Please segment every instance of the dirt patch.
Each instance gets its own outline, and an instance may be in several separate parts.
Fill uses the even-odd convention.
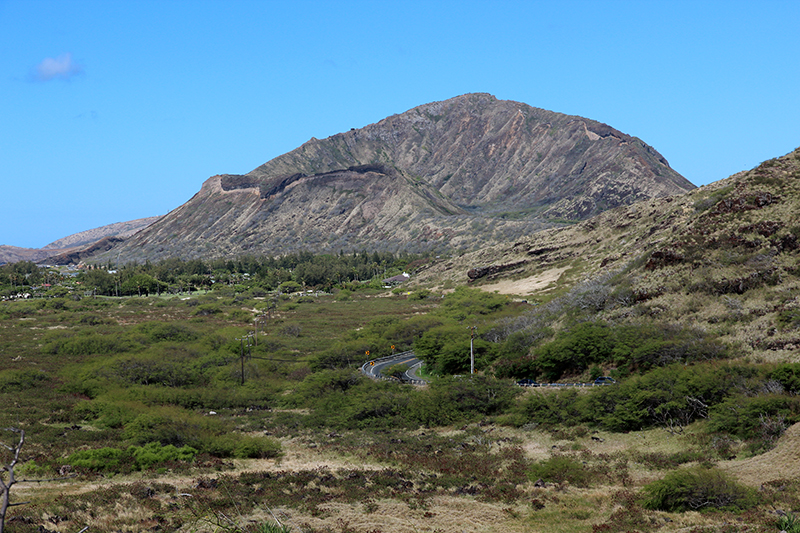
[[[495,283],[480,286],[481,289],[488,292],[497,292],[501,294],[526,295],[551,289],[551,285],[555,284],[568,267],[551,269],[531,277],[517,280],[506,279]]]

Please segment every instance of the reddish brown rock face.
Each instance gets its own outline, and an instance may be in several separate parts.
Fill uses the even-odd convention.
[[[695,187],[673,170],[659,153],[639,140],[593,120],[541,110],[518,102],[498,100],[487,94],[469,94],[445,101],[426,104],[367,126],[321,140],[313,139],[294,150],[272,160],[243,176],[225,175],[212,177],[193,198],[116,250],[132,260],[241,254],[283,253],[301,249],[318,252],[368,248],[392,251],[465,250],[518,238],[567,221],[585,219],[605,210],[648,198],[679,194]]]

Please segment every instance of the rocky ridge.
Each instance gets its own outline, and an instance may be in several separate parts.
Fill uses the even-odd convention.
[[[118,243],[162,217],[156,216],[111,224],[77,233],[57,240],[41,248],[34,249],[0,245],[0,264],[22,261],[45,262],[51,262],[57,264],[78,263],[82,259],[109,247],[98,243],[98,241],[104,240],[112,245]]]
[[[520,237],[571,220],[583,220],[605,210],[647,198],[669,196],[695,187],[671,169],[661,155],[643,142],[596,121],[542,110],[517,102],[498,100],[487,94],[469,94],[441,102],[427,104],[367,126],[321,140],[313,139],[296,149],[272,160],[245,175],[212,176],[192,199],[112,251],[96,257],[100,260],[119,253],[127,260],[285,253],[302,249],[317,252],[335,252],[343,249],[424,250],[467,250]]]

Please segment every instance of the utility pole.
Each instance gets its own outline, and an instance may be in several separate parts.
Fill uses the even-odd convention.
[[[257,347],[258,335],[258,325],[259,317],[255,317],[254,321],[255,333],[255,344]]]
[[[241,385],[245,384],[244,383],[245,378],[244,373],[244,337],[240,338],[235,339],[240,340],[240,344],[241,350],[240,354],[241,370]]]
[[[475,332],[478,328],[476,326],[472,326],[467,328],[467,329],[471,330],[470,337],[470,374],[474,374],[474,338]]]
[[[255,324],[255,346],[259,345],[258,344],[258,325],[260,321],[265,321],[266,317],[266,313],[262,313],[262,314],[257,316],[254,320]],[[263,327],[265,326],[265,322],[262,325],[262,333],[263,331]]]

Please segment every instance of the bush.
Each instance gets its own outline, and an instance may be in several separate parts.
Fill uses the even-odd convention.
[[[192,461],[198,452],[198,450],[189,446],[185,446],[178,448],[172,445],[163,446],[158,442],[149,443],[142,447],[129,447],[127,451],[134,459],[137,470],[143,470],[155,465],[169,461],[184,461],[188,462]]]
[[[346,289],[341,289],[336,295],[336,300],[339,301],[347,301],[351,299],[352,293],[352,292]]]
[[[789,513],[790,514],[785,514],[779,517],[776,523],[777,529],[784,532],[789,533],[800,533],[800,518],[793,514]]]
[[[470,377],[457,378],[449,377],[434,379],[426,389],[415,391],[404,414],[407,419],[427,426],[445,425],[456,422],[470,420],[486,416],[493,416],[501,414],[511,406],[517,394],[522,390],[515,385],[485,376],[475,375]]]
[[[584,323],[576,326],[570,330],[561,332],[555,340],[534,351],[538,368],[545,378],[554,381],[558,379],[566,372],[579,373],[595,363],[600,363],[610,360],[612,355],[614,346],[611,329],[604,324]]]
[[[116,335],[105,335],[94,333],[57,338],[46,342],[42,350],[45,353],[72,356],[98,355],[105,354],[114,354],[128,351],[134,348],[133,344],[129,339]]]
[[[573,425],[581,422],[581,415],[578,403],[578,393],[576,389],[571,388],[545,392],[538,390],[526,396],[520,408],[526,423],[530,422],[547,426],[553,426],[558,424]]]
[[[44,371],[33,369],[25,369],[21,370],[11,370],[0,373],[0,393],[18,392],[31,389],[42,386],[42,382],[47,381],[47,376]]]
[[[126,424],[121,436],[133,444],[143,445],[152,442],[158,442],[165,446],[171,444],[178,447],[188,445],[205,452],[203,445],[211,437],[228,433],[231,429],[224,421],[215,417],[209,417],[187,412],[182,409],[170,407],[151,407]]]
[[[714,468],[697,467],[672,471],[662,479],[644,486],[644,507],[651,509],[670,512],[699,511],[709,509],[744,510],[757,505],[757,496],[755,491],[738,483],[725,473]]]
[[[432,293],[426,289],[419,289],[407,295],[409,300],[423,300],[428,297]]]
[[[77,415],[88,421],[95,421],[97,426],[101,428],[121,428],[135,419],[147,409],[144,405],[133,402],[111,401],[100,399],[95,400],[79,402],[74,409]]]
[[[302,290],[302,285],[294,281],[289,280],[284,282],[279,285],[279,290],[284,293],[293,293],[298,292]]]
[[[140,447],[136,446],[129,447],[125,450],[107,447],[90,450],[83,450],[73,453],[67,458],[67,462],[74,467],[97,471],[118,472],[128,469],[137,470],[145,470],[156,464],[160,464],[170,461],[183,461],[188,462],[193,461],[199,450],[186,446],[178,448],[171,445],[163,446],[159,443],[153,442]]]
[[[67,459],[67,463],[77,468],[83,468],[96,471],[101,471],[118,472],[124,459],[129,458],[129,454],[124,450],[107,447],[91,450],[81,450],[70,455]]]
[[[597,472],[579,461],[568,456],[558,455],[551,458],[545,461],[532,465],[527,473],[528,477],[531,481],[536,481],[540,479],[546,482],[553,483],[562,483],[567,482],[578,487],[588,487],[591,481],[597,476]]]
[[[788,426],[800,419],[800,398],[781,395],[768,394],[754,397],[738,395],[726,399],[711,409],[708,430],[712,432],[718,432],[729,433],[743,439],[753,440],[756,445],[755,451],[771,448],[774,443],[783,433]]]
[[[190,341],[196,339],[198,335],[187,327],[173,322],[147,322],[138,326],[138,329],[147,336],[150,341],[155,342],[171,341],[176,342],[181,342]]]
[[[480,289],[467,288],[462,286],[456,289],[445,297],[440,308],[436,313],[461,321],[475,318],[481,315],[488,315],[501,310],[510,302],[509,296],[484,291]],[[408,297],[414,300],[415,293]],[[428,292],[420,289],[419,293]],[[426,293],[423,297],[427,297]]]
[[[249,323],[252,321],[253,317],[252,313],[246,310],[242,309],[235,309],[229,312],[229,318],[233,321],[244,323]]]
[[[794,394],[800,394],[800,363],[791,363],[787,364],[782,364],[771,373],[769,378],[778,381],[783,387],[785,391]]]
[[[198,308],[192,313],[196,316],[208,316],[217,314],[223,312],[219,305],[215,304],[203,304],[196,307]]]

